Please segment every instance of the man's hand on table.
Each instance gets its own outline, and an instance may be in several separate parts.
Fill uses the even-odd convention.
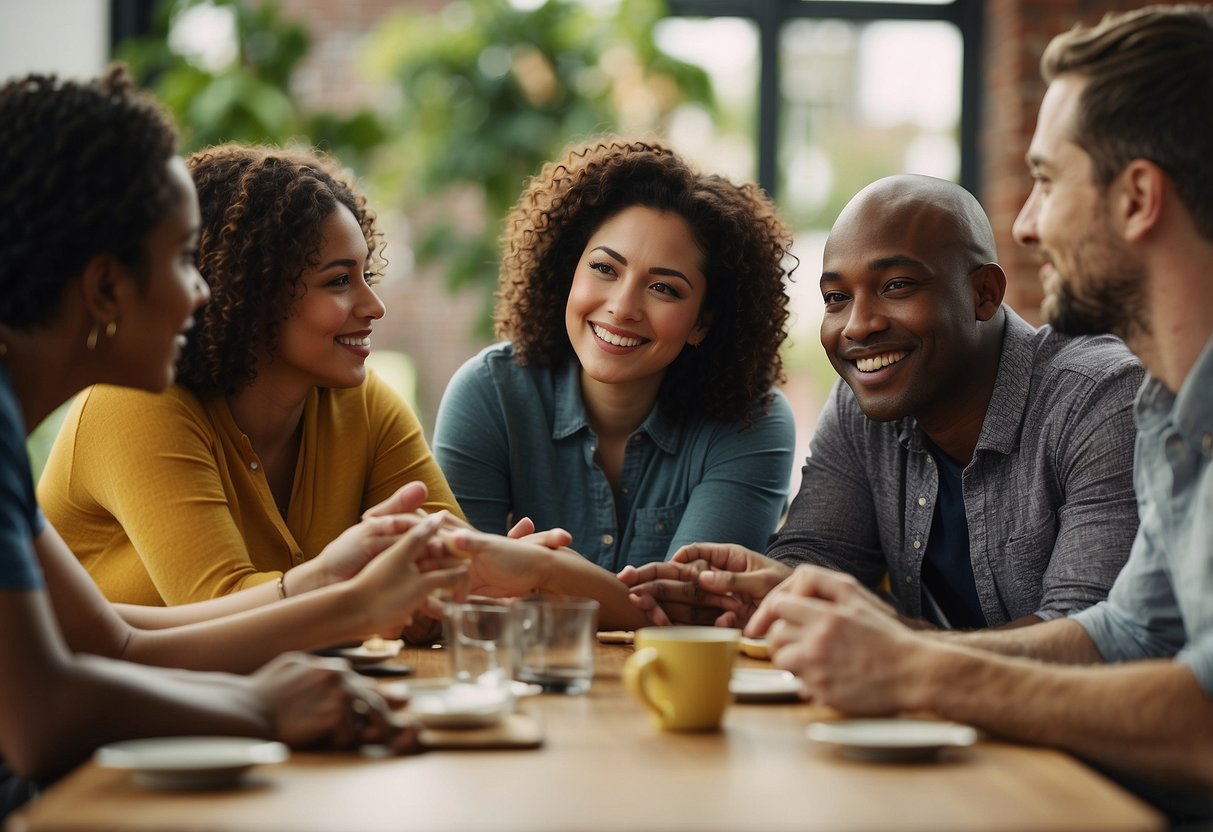
[[[414,722],[393,716],[386,701],[369,682],[352,671],[345,661],[319,658],[288,652],[269,662],[249,678],[253,689],[266,706],[274,737],[294,748],[323,747],[346,749],[370,744],[383,746],[395,753],[409,753],[418,749],[419,730]]]
[[[921,676],[912,667],[931,645],[900,622],[895,611],[850,575],[816,566],[801,565],[763,600],[744,630],[748,637],[766,637],[773,665],[794,672],[801,681],[803,697],[851,714],[870,715],[888,714],[915,708],[916,691],[915,680]]]

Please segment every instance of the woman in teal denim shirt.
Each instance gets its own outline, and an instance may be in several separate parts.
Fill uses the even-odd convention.
[[[682,545],[700,540],[722,540],[763,548],[785,508],[795,432],[788,402],[774,386],[783,376],[779,351],[788,318],[785,282],[790,234],[759,187],[699,173],[662,144],[607,138],[574,147],[532,179],[505,221],[495,331],[506,340],[470,359],[452,379],[438,413],[434,452],[470,522],[482,531],[503,533],[524,517],[540,528],[562,527],[571,533],[573,549],[608,571],[666,558]]]

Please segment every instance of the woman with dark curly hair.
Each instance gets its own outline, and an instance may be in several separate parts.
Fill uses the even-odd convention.
[[[165,396],[105,387],[92,388],[73,404],[38,487],[46,512],[109,599],[126,603],[175,605],[225,595],[263,584],[280,597],[290,597],[355,573],[367,556],[318,556],[368,510],[411,481],[423,482],[429,495],[422,508],[462,516],[412,411],[397,393],[365,367],[374,326],[386,310],[373,289],[381,263],[381,240],[366,204],[333,162],[318,153],[226,144],[196,153],[187,162],[198,191],[202,220],[196,263],[212,292],[178,364],[178,381]]]
[[[779,351],[788,319],[784,264],[791,236],[758,187],[700,173],[661,143],[605,138],[574,147],[533,177],[505,222],[495,331],[509,341],[484,349],[457,372],[443,397],[435,432],[434,451],[468,519],[482,531],[500,533],[525,517],[541,528],[562,527],[571,532],[573,549],[611,572],[667,557],[684,544],[710,539],[763,547],[785,508],[793,450],[793,420],[786,400],[774,386],[783,374]]]
[[[152,98],[136,91],[126,71],[116,68],[95,81],[78,82],[31,74],[0,86],[0,633],[0,818],[106,742],[135,738],[200,734],[275,738],[303,747],[325,742],[344,747],[372,741],[405,749],[416,734],[391,721],[384,700],[353,672],[298,656],[270,660],[287,647],[313,647],[365,631],[370,622],[400,626],[430,591],[458,583],[459,570],[417,571],[444,515],[422,524],[387,516],[367,520],[345,537],[350,551],[379,552],[375,537],[402,538],[363,567],[356,579],[256,610],[259,590],[172,609],[110,605],[39,510],[25,447],[25,436],[57,406],[89,384],[103,383],[159,392],[174,380],[174,363],[197,309],[209,295],[193,263],[200,221],[194,185],[175,148],[176,132]],[[178,668],[258,670],[250,676],[186,673]],[[171,543],[183,547],[209,534],[194,527]],[[136,470],[125,484],[133,488],[156,473]],[[151,502],[131,507],[135,516],[159,509]],[[389,508],[420,495],[403,493]],[[146,413],[129,413],[137,426]]]

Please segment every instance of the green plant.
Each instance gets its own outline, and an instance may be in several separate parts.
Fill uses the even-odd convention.
[[[653,30],[666,11],[661,0],[625,0],[587,3],[576,0],[549,0],[528,11],[505,0],[457,0],[437,14],[400,14],[381,25],[365,52],[365,65],[370,76],[399,86],[399,106],[388,115],[390,140],[376,153],[376,183],[418,220],[417,261],[442,261],[449,287],[495,284],[499,224],[528,178],[572,140],[599,132],[660,133],[676,107],[691,101],[713,109],[711,82],[702,69],[666,56],[654,45]],[[469,219],[459,206],[476,205],[479,214]]]
[[[246,0],[161,0],[155,9],[151,34],[122,43],[116,57],[128,63],[138,79],[150,87],[175,116],[181,128],[186,151],[226,141],[279,144],[301,142],[324,148],[355,168],[362,168],[365,154],[384,140],[385,132],[377,115],[367,109],[348,116],[304,109],[289,93],[289,79],[308,51],[311,42],[307,31],[300,23],[284,19],[276,2],[253,4]],[[174,30],[197,23],[199,10],[221,10],[231,15],[234,50],[219,60],[183,51],[172,43]]]

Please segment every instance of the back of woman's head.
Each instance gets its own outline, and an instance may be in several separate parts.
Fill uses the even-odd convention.
[[[49,322],[58,310],[66,285],[82,273],[88,261],[98,254],[111,254],[141,276],[147,235],[162,220],[176,197],[168,175],[168,162],[176,153],[176,132],[167,116],[148,94],[137,91],[124,67],[113,67],[99,78],[87,81],[61,81],[52,76],[32,75],[7,82],[0,91],[0,323],[22,330]]]
[[[194,153],[187,161],[198,192],[202,223],[197,267],[211,289],[211,301],[199,312],[199,319],[178,365],[178,381],[203,398],[234,392],[254,379],[258,357],[275,353],[278,329],[301,290],[302,271],[316,263],[323,240],[322,224],[340,205],[348,209],[358,221],[372,253],[371,266],[379,264],[380,235],[376,229],[374,216],[336,163],[320,152],[227,144]]]
[[[577,264],[591,236],[604,222],[630,207],[641,206],[682,217],[700,250],[707,289],[700,318],[711,326],[697,348],[686,347],[668,368],[659,396],[665,413],[677,419],[700,414],[726,421],[745,420],[782,375],[781,345],[787,334],[786,258],[791,236],[769,199],[754,183],[735,184],[720,176],[702,174],[662,143],[608,137],[571,147],[560,160],[548,163],[529,183],[507,217],[502,238],[502,261],[495,318],[498,336],[511,339],[521,362],[543,366],[560,363],[574,355],[565,326],[564,312]]]

